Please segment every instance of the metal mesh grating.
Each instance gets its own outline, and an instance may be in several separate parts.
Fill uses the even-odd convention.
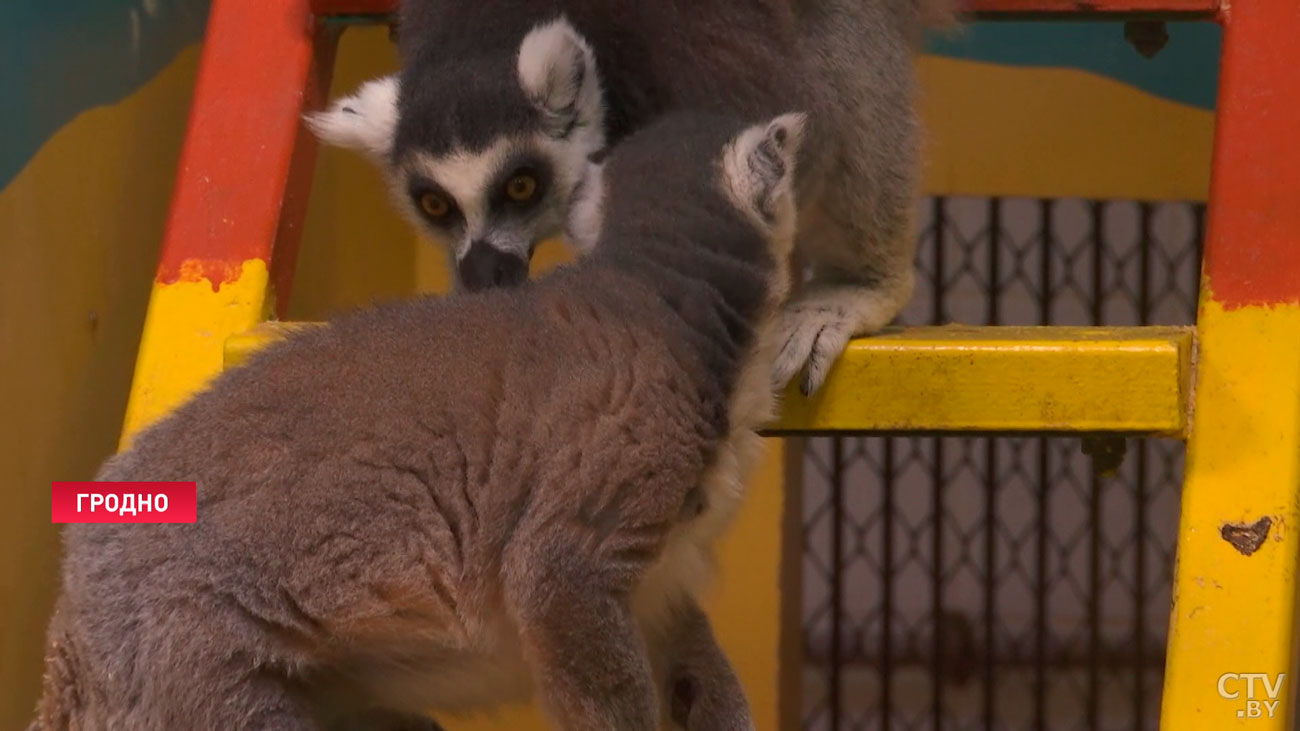
[[[804,727],[811,730],[874,729],[1154,729],[1158,713],[1182,466],[1182,444],[1152,440],[1133,441],[1116,477],[1097,478],[1076,437],[832,437],[807,440],[804,475]],[[1202,204],[1050,199],[933,198],[922,207],[918,292],[902,319],[907,324],[1190,324],[1194,317],[1204,216]]]

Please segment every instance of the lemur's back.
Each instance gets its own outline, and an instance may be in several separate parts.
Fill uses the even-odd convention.
[[[64,611],[75,614],[77,631],[63,639],[130,682],[129,662],[174,664],[174,658],[121,655],[140,628],[170,626],[201,649],[206,640],[241,658],[299,656],[318,666],[328,643],[378,643],[422,666],[461,652],[494,657],[495,623],[505,615],[500,578],[513,545],[525,545],[541,530],[586,531],[591,551],[635,521],[667,522],[677,517],[682,496],[659,486],[676,471],[682,484],[693,484],[724,425],[705,417],[722,411],[708,402],[726,396],[708,387],[691,356],[663,335],[673,317],[649,291],[624,276],[585,268],[521,290],[393,307],[347,319],[275,349],[180,409],[163,428],[144,434],[133,450],[105,465],[100,480],[195,480],[200,484],[199,523],[192,525],[76,525],[68,528]],[[203,638],[199,616],[266,630]],[[82,689],[87,696],[131,694],[130,686]],[[655,545],[606,547],[652,553]]]
[[[610,160],[610,181],[593,183],[622,215],[608,223],[609,239],[587,260],[519,289],[386,306],[290,338],[223,376],[104,465],[98,480],[196,480],[199,518],[194,524],[70,525],[65,533],[63,589],[49,633],[44,690],[35,729],[317,729],[357,714],[488,708],[526,698],[536,686],[563,727],[655,729],[658,707],[647,642],[638,629],[700,633],[692,598],[709,546],[739,501],[738,484],[771,391],[756,343],[780,300],[793,211],[789,188],[799,121],[790,115],[749,129],[731,120],[671,124]],[[662,651],[655,672],[679,672],[680,647],[709,647],[694,636]],[[642,183],[658,175],[659,215],[639,216]],[[666,173],[660,139],[692,142]],[[697,677],[727,681],[716,660]],[[391,715],[363,727],[391,730]]]

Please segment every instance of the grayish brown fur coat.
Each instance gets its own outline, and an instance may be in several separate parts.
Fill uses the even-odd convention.
[[[709,546],[737,507],[744,470],[757,454],[755,429],[772,413],[770,328],[784,292],[794,222],[791,177],[803,119],[789,114],[753,128],[717,117],[672,116],[626,141],[587,186],[606,216],[596,251],[580,263],[518,289],[385,306],[288,339],[221,377],[103,466],[101,480],[195,480],[199,487],[198,522],[173,525],[72,525],[66,529],[62,595],[50,627],[44,693],[32,728],[74,730],[399,728],[422,710],[476,711],[537,694],[559,728],[651,730],[664,707],[686,728],[743,729],[752,726],[742,693],[692,597],[707,570]]]

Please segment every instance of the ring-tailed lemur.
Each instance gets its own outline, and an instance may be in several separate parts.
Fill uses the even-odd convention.
[[[410,728],[407,713],[485,709],[536,693],[559,728],[655,731],[663,708],[685,729],[753,729],[744,693],[693,597],[708,572],[710,547],[738,507],[745,472],[761,450],[756,430],[775,406],[768,376],[794,235],[793,173],[804,117],[790,113],[752,127],[727,117],[671,115],[627,139],[584,183],[573,212],[604,208],[598,247],[580,262],[525,286],[393,305],[356,314],[273,345],[137,437],[133,447],[106,462],[97,479],[198,481],[196,524],[71,525],[66,529],[62,592],[49,631],[43,696],[32,728],[38,731],[108,729],[201,731]]]
[[[385,171],[398,202],[415,223],[445,245],[460,283],[471,289],[522,282],[536,242],[559,233],[583,160],[669,109],[706,109],[757,117],[793,107],[809,110],[811,128],[800,159],[800,251],[814,268],[814,279],[783,316],[783,349],[773,376],[782,385],[803,368],[802,390],[815,390],[851,335],[872,333],[888,323],[911,296],[914,243],[911,226],[918,166],[912,53],[924,22],[944,17],[954,0],[654,0],[404,0],[399,23],[401,74],[369,82],[309,120],[324,141],[367,151]],[[581,246],[583,231],[568,232]]]

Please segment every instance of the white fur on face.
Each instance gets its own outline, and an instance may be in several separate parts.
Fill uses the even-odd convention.
[[[352,94],[334,101],[326,111],[307,115],[306,122],[324,142],[364,152],[382,167],[402,212],[447,248],[455,260],[464,256],[471,241],[484,238],[498,248],[527,257],[535,241],[562,233],[567,217],[569,197],[584,172],[589,156],[605,147],[603,100],[594,56],[588,44],[568,21],[561,18],[535,27],[521,43],[516,65],[519,87],[542,115],[544,132],[527,135],[505,135],[481,152],[457,151],[438,157],[416,152],[394,168],[389,161],[399,115],[397,104],[399,81],[395,75],[369,81]],[[506,156],[524,148],[546,157],[554,173],[544,205],[552,209],[550,214],[537,217],[533,226],[552,230],[526,231],[489,220],[488,198],[493,174],[499,172]],[[435,181],[451,195],[465,218],[465,231],[460,241],[449,240],[445,232],[430,224],[410,199],[406,183],[413,172]]]
[[[527,257],[534,242],[563,232],[571,193],[583,174],[589,157],[605,146],[603,100],[593,52],[569,22],[561,18],[533,28],[521,43],[516,66],[520,88],[542,114],[545,132],[528,135],[505,135],[484,150],[472,152],[460,150],[438,157],[416,152],[396,167],[389,164],[399,113],[397,106],[399,83],[396,74],[367,82],[351,95],[335,100],[326,111],[307,115],[306,122],[324,142],[365,152],[382,167],[403,213],[447,248],[456,261],[465,255],[471,241],[484,238],[500,249]],[[552,208],[555,214],[536,218],[537,225],[554,230],[513,230],[489,219],[488,198],[493,192],[488,188],[509,154],[525,148],[548,159],[554,175],[544,205]],[[407,182],[413,172],[433,180],[452,196],[465,219],[464,235],[456,242],[426,220],[409,196]]]
[[[491,193],[490,188],[505,161],[519,146],[512,139],[500,138],[484,150],[472,153],[464,150],[456,150],[444,156],[435,157],[423,152],[414,153],[404,167],[407,175],[418,174],[438,184],[453,198],[465,221],[464,234],[460,242],[446,242],[451,245],[456,259],[463,257],[470,242],[482,236],[488,227],[488,198]],[[417,221],[424,225],[428,224],[412,202],[407,200]],[[395,193],[406,200],[406,185],[400,185]]]
[[[429,230],[445,245],[457,261],[465,255],[471,242],[482,238],[498,249],[528,258],[533,244],[542,239],[560,234],[564,226],[571,193],[580,179],[589,153],[575,139],[557,140],[543,133],[526,137],[501,137],[483,150],[472,152],[461,149],[438,158],[422,152],[413,153],[392,175],[394,195],[402,201],[404,210],[418,225]],[[524,230],[517,227],[507,227],[501,222],[493,219],[489,204],[501,172],[511,157],[526,149],[548,160],[552,176],[545,199],[538,204],[550,208],[555,214],[535,217],[534,223],[548,226],[548,230]],[[438,184],[453,198],[466,222],[461,240],[451,241],[429,224],[409,198],[407,182],[412,175],[422,176]]]
[[[383,160],[389,153],[392,147],[398,117],[397,102],[399,86],[397,75],[391,75],[366,82],[351,95],[337,99],[324,111],[305,115],[306,123],[322,141],[337,146],[360,150],[376,160]]]

